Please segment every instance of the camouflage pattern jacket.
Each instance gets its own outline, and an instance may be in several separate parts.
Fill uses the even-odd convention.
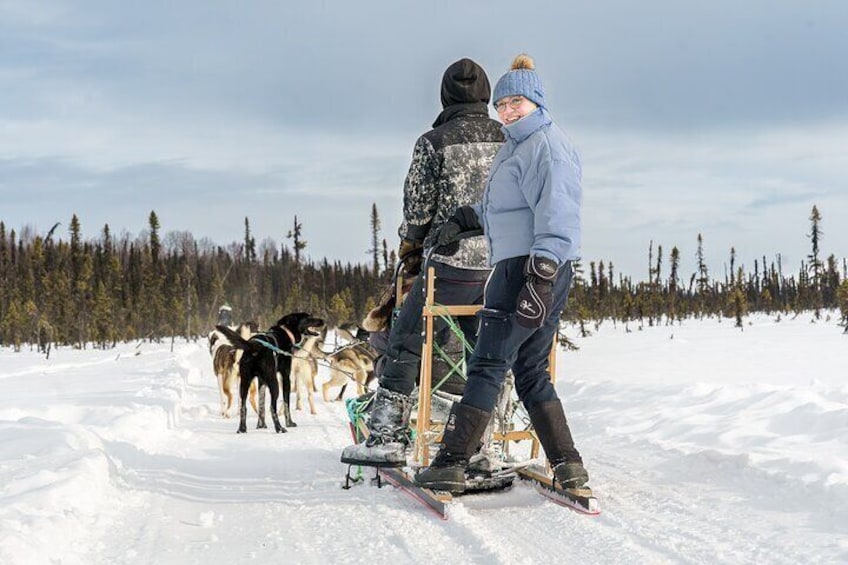
[[[500,123],[489,118],[486,103],[451,104],[438,116],[433,128],[418,139],[414,149],[412,162],[404,185],[404,221],[399,230],[400,238],[416,244],[422,244],[426,250],[433,246],[438,228],[449,219],[459,206],[472,204],[481,198],[494,157],[504,140]],[[461,241],[459,252],[450,257],[434,254],[433,259],[457,268],[472,269],[488,269],[488,247],[484,237],[480,236]]]

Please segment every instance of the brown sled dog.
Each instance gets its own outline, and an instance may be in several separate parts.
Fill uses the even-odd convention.
[[[356,337],[357,329],[355,324],[347,324],[336,328],[336,335],[342,338],[350,344],[335,352],[327,355],[330,361],[330,379],[322,384],[322,395],[325,402],[330,402],[330,389],[334,387],[341,387],[338,394],[333,400],[338,401],[342,399],[348,383],[352,381],[356,383],[358,396],[363,394],[368,386],[374,379],[374,364],[377,354],[366,344]]]
[[[307,400],[311,414],[316,414],[314,402],[314,393],[316,392],[315,379],[318,373],[318,359],[326,359],[326,354],[322,348],[326,338],[327,330],[326,326],[315,336],[307,336],[299,348],[295,351],[291,369],[292,381],[296,395],[296,410],[301,410],[304,398]]]
[[[242,351],[234,347],[223,333],[216,329],[209,333],[209,347],[213,362],[213,369],[217,379],[221,405],[221,415],[225,418],[229,418],[237,394],[239,379],[239,370],[238,363],[242,355]],[[250,321],[239,325],[235,330],[243,339],[248,339],[257,331],[257,323]],[[249,398],[254,411],[258,413],[257,406],[257,391],[255,385],[251,385]]]

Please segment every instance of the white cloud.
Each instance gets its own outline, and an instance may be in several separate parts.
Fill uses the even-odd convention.
[[[585,166],[585,257],[612,261],[627,273],[645,276],[648,241],[680,247],[685,261],[692,261],[696,235],[702,232],[712,268],[720,270],[733,244],[748,267],[755,257],[782,253],[793,269],[807,253],[807,216],[814,203],[824,213],[824,248],[842,257],[848,233],[836,219],[848,214],[843,180],[848,177],[843,154],[848,138],[845,73],[836,72],[848,49],[838,18],[841,2],[819,2],[814,7],[772,2],[766,14],[759,5],[720,2],[689,7],[671,0],[654,0],[648,7],[627,2],[575,5],[551,2],[539,6],[547,16],[530,37],[522,26],[502,26],[503,5],[457,5],[449,22],[434,6],[401,9],[389,1],[362,7],[339,1],[286,7],[274,2],[243,7],[195,2],[137,4],[11,1],[0,4],[0,192],[3,202],[0,218],[13,226],[33,222],[47,226],[78,211],[85,225],[140,230],[150,209],[156,208],[165,229],[191,229],[224,243],[240,239],[244,216],[250,217],[258,236],[278,236],[296,212],[309,230],[310,253],[358,261],[368,246],[367,217],[372,201],[379,205],[389,242],[400,219],[401,191],[413,144],[438,112],[438,82],[446,63],[470,55],[487,67],[493,83],[518,50],[536,56],[554,116],[582,148]],[[362,235],[339,239],[331,228],[341,225]],[[437,24],[440,41],[431,42]]]

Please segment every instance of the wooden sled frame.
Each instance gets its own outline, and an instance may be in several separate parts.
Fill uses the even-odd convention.
[[[428,265],[426,278],[425,301],[422,312],[422,318],[424,322],[424,335],[420,371],[415,444],[413,450],[414,459],[419,466],[427,466],[430,461],[430,440],[439,439],[441,431],[431,420],[431,406],[435,319],[444,316],[474,316],[483,307],[479,305],[440,305],[435,303],[435,269]],[[490,439],[504,442],[505,447],[510,442],[531,441],[530,458],[538,458],[540,445],[538,438],[533,430],[512,430],[504,432],[495,431]],[[557,338],[555,334],[549,356],[548,370],[552,382],[555,382],[556,368],[556,350]]]

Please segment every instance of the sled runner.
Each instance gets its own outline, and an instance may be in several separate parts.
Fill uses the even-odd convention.
[[[600,515],[600,506],[589,487],[566,489],[555,483],[548,469],[537,465],[532,465],[517,471],[519,476],[523,479],[534,483],[537,491],[544,496],[555,503],[568,508],[582,514],[593,515]]]

